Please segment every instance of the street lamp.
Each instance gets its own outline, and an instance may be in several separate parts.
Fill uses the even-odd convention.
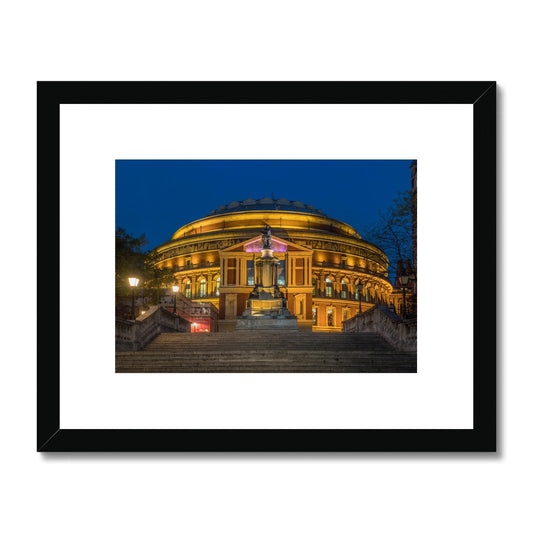
[[[357,285],[358,292],[359,306],[359,314],[361,314],[362,310],[362,306],[361,302],[362,296],[363,285],[360,281]]]
[[[406,289],[409,281],[409,277],[406,271],[407,270],[403,270],[401,275],[400,278],[400,282],[402,287],[403,299],[403,318],[406,318],[407,313],[406,304]]]
[[[132,278],[128,278],[129,283],[132,288],[132,294],[131,315],[131,320],[135,320],[135,306],[134,289],[138,284],[140,279],[133,277]]]
[[[174,293],[174,300],[173,313],[176,314],[176,310],[177,294],[179,291],[179,287],[174,285],[173,287],[172,285],[172,289]]]
[[[196,329],[198,325],[196,322],[194,322],[190,325],[194,328],[193,331],[194,332],[196,332]]]

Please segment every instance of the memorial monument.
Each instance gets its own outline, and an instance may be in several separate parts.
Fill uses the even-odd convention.
[[[242,315],[237,317],[236,330],[250,329],[297,330],[297,318],[290,313],[287,307],[287,301],[277,284],[279,260],[273,256],[273,251],[271,245],[271,228],[267,225],[262,233],[262,242],[261,255],[255,262],[255,285],[246,302],[246,308]]]

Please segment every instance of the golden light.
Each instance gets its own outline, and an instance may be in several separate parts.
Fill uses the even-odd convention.
[[[139,281],[139,279],[137,278],[131,277],[133,278],[128,278],[129,283],[131,287],[136,287],[138,285]]]
[[[172,286],[172,289],[174,293],[180,292],[179,291],[179,287],[177,286]]]

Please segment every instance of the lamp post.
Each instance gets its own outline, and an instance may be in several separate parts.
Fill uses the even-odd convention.
[[[129,283],[132,288],[132,294],[131,315],[131,320],[135,320],[135,306],[134,289],[138,284],[140,279],[133,277],[132,278],[128,278]]]
[[[402,318],[406,318],[407,313],[406,304],[406,289],[409,281],[409,277],[406,271],[404,269],[400,277],[400,282],[402,287],[403,299],[403,309]]]
[[[177,297],[177,293],[179,292],[179,287],[174,285],[173,287],[172,285],[172,289],[174,293],[174,298],[173,313],[175,316],[176,312]]]
[[[359,314],[361,314],[362,310],[362,302],[361,304],[362,295],[363,285],[360,281],[357,285],[358,292],[359,308]]]
[[[417,313],[417,281],[416,272],[413,268],[409,275],[409,281],[411,281],[412,292],[411,301],[411,311],[414,317]]]
[[[196,332],[196,329],[198,325],[196,322],[193,322],[191,325],[193,329],[193,332]]]

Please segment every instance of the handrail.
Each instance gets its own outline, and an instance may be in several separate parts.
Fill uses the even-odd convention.
[[[167,331],[190,332],[190,321],[167,310],[161,306],[152,306],[146,313],[138,317],[134,320],[127,320],[116,318],[115,323],[115,344],[117,350],[126,351],[137,351],[142,349],[161,332]]]
[[[386,308],[379,306],[374,307],[343,322],[343,332],[374,332],[380,334],[398,350],[412,352],[417,350],[417,318],[403,320],[397,315]]]

